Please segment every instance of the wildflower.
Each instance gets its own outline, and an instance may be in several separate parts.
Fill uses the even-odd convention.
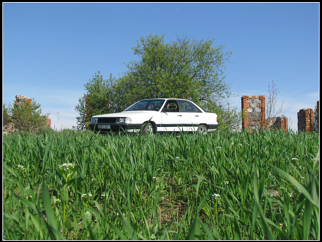
[[[215,197],[215,199],[220,198],[220,194],[216,194],[216,193],[213,195],[211,195]]]
[[[158,178],[156,177],[152,177],[152,179],[154,179],[158,180]]]
[[[240,143],[237,144],[240,146],[242,146],[242,144]]]
[[[216,147],[216,149],[222,149],[222,147]]]
[[[23,172],[25,169],[22,165],[18,165],[18,169],[22,170]]]
[[[228,185],[229,183],[229,181],[224,181],[224,184]]]
[[[151,239],[156,239],[156,238],[155,234],[152,234],[151,237]]]
[[[90,194],[83,194],[82,193],[81,198],[85,196],[90,196],[91,198],[92,194],[88,193]]]
[[[109,195],[106,193],[104,193],[100,195],[103,197],[104,195],[104,197]]]
[[[72,168],[74,168],[74,165],[71,163],[65,163],[61,165],[60,164],[60,169],[62,169],[66,171],[67,170],[71,167]]]
[[[292,160],[298,160],[298,158],[292,158]]]
[[[61,200],[54,197],[53,200],[54,204],[58,204],[62,201]]]

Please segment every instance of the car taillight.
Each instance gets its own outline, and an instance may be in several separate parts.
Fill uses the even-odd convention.
[[[217,122],[218,124],[218,117],[216,117]]]

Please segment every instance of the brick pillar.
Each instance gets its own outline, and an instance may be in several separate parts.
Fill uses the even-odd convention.
[[[247,101],[249,100],[249,96],[242,96],[241,99],[241,103],[242,111],[247,112],[247,110],[249,107],[249,103]],[[249,117],[249,113],[247,113],[247,114],[242,120],[242,128],[244,131],[247,127],[248,129],[249,124],[248,117]]]
[[[317,131],[319,131],[319,101],[317,101]]]
[[[314,112],[313,110],[309,108],[310,109],[301,109],[298,113],[298,132],[303,131],[313,132],[314,130]]]
[[[281,128],[280,126],[281,130],[282,130],[286,132],[288,132],[288,118],[284,117],[282,117],[281,120]]]
[[[46,126],[50,128],[51,128],[51,119],[47,117],[46,118]]]
[[[242,129],[244,130],[247,128],[251,134],[254,130],[258,130],[265,129],[266,125],[265,114],[265,96],[261,95],[263,96],[242,96],[241,100],[242,110],[243,111],[247,112],[247,116],[243,118],[242,123]]]
[[[265,109],[265,97],[266,96],[262,95],[260,96],[259,97],[260,101],[261,99],[261,104],[260,102],[259,107],[261,110],[260,116],[261,118],[260,123],[264,130],[266,128],[266,124]]]

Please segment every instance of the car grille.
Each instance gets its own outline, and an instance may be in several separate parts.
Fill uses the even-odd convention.
[[[98,118],[98,123],[115,123],[117,119],[118,118]]]

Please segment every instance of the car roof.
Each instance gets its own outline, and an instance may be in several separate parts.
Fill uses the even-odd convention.
[[[141,99],[144,100],[154,100],[158,99],[165,100],[184,100],[191,101],[187,99],[173,98],[148,98],[146,99]]]

